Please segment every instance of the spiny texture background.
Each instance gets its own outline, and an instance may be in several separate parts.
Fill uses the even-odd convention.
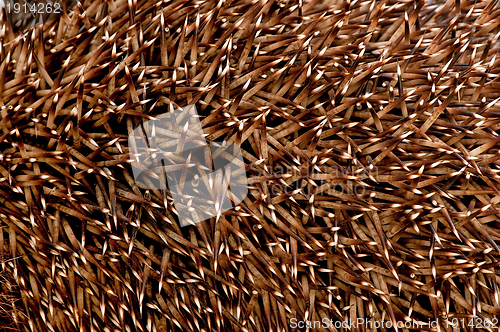
[[[500,85],[498,78],[499,1],[194,1],[85,1],[57,20],[16,35],[4,25],[0,38],[0,149],[0,242],[3,327],[29,331],[289,331],[291,320],[351,319],[440,321],[441,330],[452,330],[443,319],[473,317],[494,319],[500,312],[498,288],[500,195],[499,172]],[[129,130],[158,113],[192,104],[196,105],[209,140],[225,138],[242,145],[252,190],[239,209],[182,229],[174,220],[171,198],[158,190],[140,190],[132,179],[126,138]]]

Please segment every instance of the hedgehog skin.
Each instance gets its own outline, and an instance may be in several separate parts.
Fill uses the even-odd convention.
[[[1,127],[0,188],[0,254],[2,258],[2,311],[12,329],[30,331],[291,331],[302,321],[380,320],[438,322],[442,330],[452,331],[446,319],[474,317],[494,323],[499,310],[497,277],[500,203],[498,168],[499,137],[498,28],[500,9],[495,1],[231,1],[86,1],[58,19],[16,35],[2,29],[0,56]],[[158,190],[143,190],[132,180],[127,130],[163,111],[195,104],[211,141],[223,137],[241,145],[251,188],[249,195],[239,207],[197,225],[179,228],[169,196]]]

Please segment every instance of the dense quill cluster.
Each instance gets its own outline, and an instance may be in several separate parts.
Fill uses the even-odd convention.
[[[0,197],[1,313],[7,313],[12,329],[33,331],[290,331],[292,322],[370,320],[439,322],[441,330],[452,331],[445,319],[494,319],[500,312],[498,287],[500,196],[499,174],[500,84],[498,77],[499,1],[221,1],[86,0],[58,19],[15,35],[5,22],[0,30]],[[235,209],[195,225],[179,228],[170,196],[158,189],[148,190],[138,187],[131,176],[128,134],[135,126],[161,112],[196,104],[208,141],[224,138],[241,146],[251,187],[249,196]]]

